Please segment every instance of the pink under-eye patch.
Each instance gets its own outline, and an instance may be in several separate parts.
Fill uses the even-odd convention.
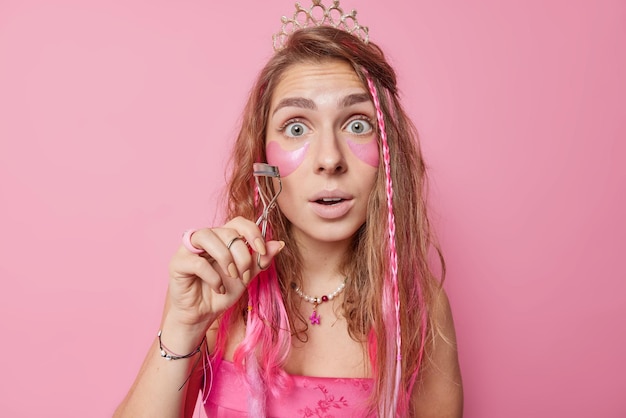
[[[266,150],[267,160],[270,165],[278,166],[282,178],[287,176],[297,169],[302,163],[309,147],[309,143],[303,144],[305,145],[295,150],[286,150],[282,148],[278,142],[272,141],[266,145]]]
[[[375,138],[365,143],[356,143],[348,139],[346,142],[354,155],[359,159],[369,165],[377,168],[379,164],[379,153],[378,142],[376,138]]]

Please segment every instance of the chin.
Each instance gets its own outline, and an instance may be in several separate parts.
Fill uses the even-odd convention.
[[[316,241],[330,244],[333,243],[346,242],[344,241],[352,240],[363,224],[357,225],[347,225],[328,224],[318,227],[311,225],[314,228],[308,228],[300,229],[295,235],[302,235]]]

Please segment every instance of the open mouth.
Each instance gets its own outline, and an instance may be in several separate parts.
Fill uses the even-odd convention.
[[[343,201],[345,199],[337,198],[323,198],[315,201],[316,203],[324,205],[332,205],[337,204]]]

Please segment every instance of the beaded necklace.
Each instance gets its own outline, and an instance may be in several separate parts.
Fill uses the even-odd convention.
[[[317,307],[321,304],[328,301],[332,300],[344,290],[346,284],[347,276],[342,283],[332,292],[326,295],[319,297],[315,296],[315,297],[310,296],[304,293],[301,288],[294,283],[291,283],[291,286],[294,290],[301,298],[310,303],[314,304],[313,312],[309,318],[311,325],[320,325],[320,321],[321,317],[317,312]]]

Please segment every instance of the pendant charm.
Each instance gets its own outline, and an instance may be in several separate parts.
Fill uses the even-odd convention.
[[[324,295],[320,297],[316,296],[314,297],[306,294],[297,286],[295,282],[292,282],[291,285],[292,289],[305,301],[314,305],[312,314],[309,318],[311,325],[320,325],[321,321],[320,322],[321,318],[317,311],[317,308],[320,304],[331,301],[343,291],[346,285],[347,276],[342,283],[332,292],[328,294]]]
[[[317,314],[316,307],[313,311],[312,315],[309,318],[312,326],[313,325],[319,325],[320,323],[320,316]]]

